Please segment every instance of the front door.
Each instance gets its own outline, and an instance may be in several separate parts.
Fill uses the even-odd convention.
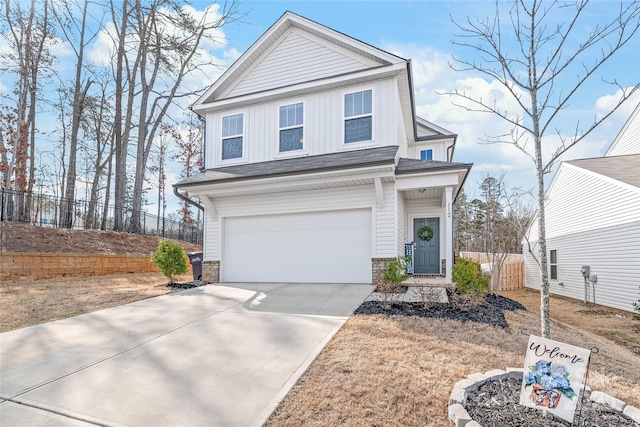
[[[420,218],[414,220],[414,241],[416,245],[414,252],[414,274],[440,274],[439,245],[439,218]],[[426,241],[418,237],[419,231],[424,226],[430,227],[433,232],[432,238]],[[431,234],[425,231],[424,235]]]

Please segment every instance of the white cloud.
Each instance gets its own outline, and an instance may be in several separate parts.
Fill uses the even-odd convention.
[[[479,109],[472,102],[458,96],[443,94],[457,90],[475,99],[490,103],[495,102],[497,107],[513,120],[523,120],[521,107],[506,87],[496,80],[491,81],[474,76],[453,71],[448,65],[450,55],[441,51],[414,45],[387,44],[383,49],[412,60],[416,109],[418,115],[458,135],[454,161],[475,163],[467,182],[470,193],[486,171],[507,171],[506,180],[508,186],[531,188],[535,187],[535,170],[532,160],[511,144],[484,144],[479,141],[491,136],[509,134],[513,126],[494,114],[469,111],[456,105],[461,105],[470,109]],[[601,156],[640,100],[640,91],[601,125],[594,133],[563,154],[559,160],[566,160]],[[574,130],[576,118],[580,120],[581,127],[598,114],[602,115],[612,107],[621,94],[617,93],[606,94],[597,99],[592,105],[581,105],[577,108],[570,108],[566,116],[556,120],[564,137]],[[553,127],[544,137],[544,158],[548,158],[562,141]],[[514,90],[526,105],[529,101],[527,93]],[[525,146],[528,153],[533,154],[533,141]]]

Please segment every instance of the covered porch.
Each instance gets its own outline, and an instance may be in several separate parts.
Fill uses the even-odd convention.
[[[402,255],[411,255],[410,271],[412,275],[407,284],[428,285],[432,283],[441,286],[451,283],[451,269],[453,265],[453,203],[465,180],[468,172],[472,168],[470,164],[430,161],[421,161],[410,159],[400,159],[396,172],[396,189],[398,198],[399,244]]]

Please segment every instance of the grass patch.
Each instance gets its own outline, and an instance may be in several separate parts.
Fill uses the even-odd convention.
[[[586,309],[582,310],[577,310],[576,313],[579,314],[593,316],[598,316],[611,317],[611,313],[605,310],[599,309]]]
[[[505,329],[478,323],[410,316],[354,315],[335,336],[268,420],[267,426],[319,426],[334,425],[357,426],[446,426],[450,424],[448,418],[448,399],[454,384],[472,373],[511,367],[522,367],[528,337],[520,332],[523,328],[535,334],[540,326],[539,314],[528,311],[505,312],[509,328]],[[608,340],[553,322],[552,337],[557,340],[587,348],[598,346],[601,352],[592,358],[589,381],[591,387],[619,398],[634,406],[640,406],[640,357]]]

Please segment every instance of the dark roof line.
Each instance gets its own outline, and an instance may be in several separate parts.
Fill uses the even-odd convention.
[[[462,163],[426,160],[421,160],[404,158],[400,158],[396,170],[396,175],[404,175],[418,173],[440,171],[444,171],[465,169],[470,170],[474,163]]]
[[[394,166],[398,146],[386,146],[360,150],[301,157],[222,167],[206,170],[173,185],[179,188],[190,187],[214,182],[218,183],[270,177],[305,174],[309,173],[387,165]]]

